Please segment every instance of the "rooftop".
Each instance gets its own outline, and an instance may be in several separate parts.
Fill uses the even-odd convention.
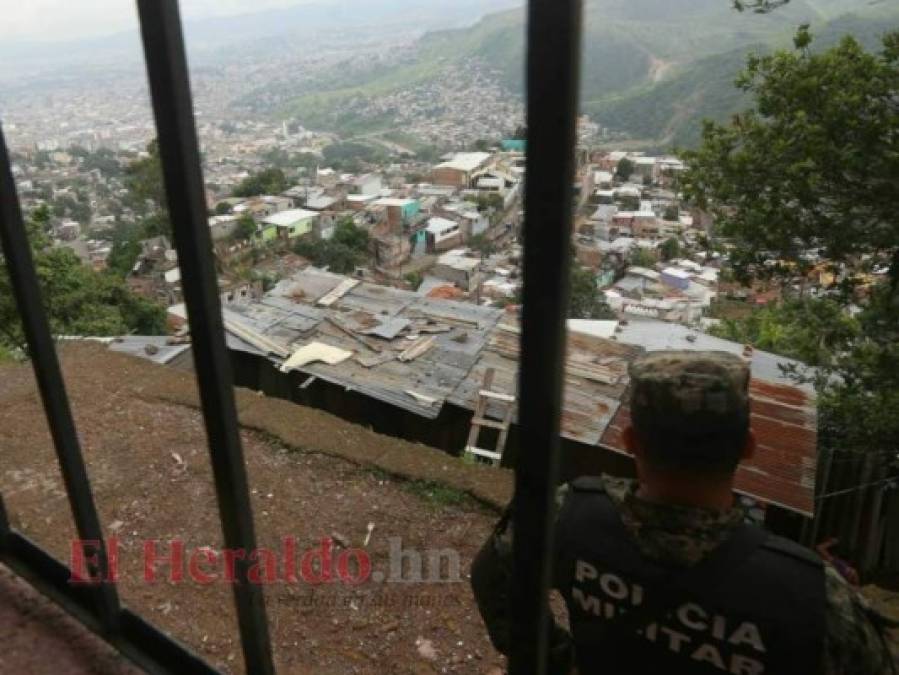
[[[481,152],[472,152],[468,153],[458,153],[450,160],[437,165],[434,169],[446,168],[469,172],[478,168],[486,162],[491,157],[491,153]]]
[[[516,318],[501,310],[460,302],[428,298],[416,293],[356,281],[309,268],[280,283],[261,300],[225,305],[224,315],[230,348],[263,356],[279,366],[299,348],[317,345],[342,349],[348,356],[335,362],[310,361],[293,367],[298,371],[369,396],[430,419],[436,418],[446,403],[473,411],[486,368],[494,368],[496,388],[514,395],[517,390],[519,331]],[[742,355],[743,345],[701,334],[683,326],[657,321],[632,320],[607,339],[608,329],[587,330],[575,324],[569,334],[561,433],[565,438],[623,453],[615,422],[628,386],[627,365],[642,352],[660,349],[719,349]],[[739,487],[744,493],[801,513],[811,513],[817,436],[813,390],[793,384],[778,367],[791,361],[757,350],[752,359],[754,402],[753,421],[762,429],[759,453],[743,473]],[[775,428],[791,430],[789,434],[768,433]],[[770,480],[756,480],[757,476],[775,476]]]
[[[319,214],[315,211],[300,209],[291,209],[276,213],[265,218],[262,222],[267,224],[287,227],[299,221],[317,217]]]

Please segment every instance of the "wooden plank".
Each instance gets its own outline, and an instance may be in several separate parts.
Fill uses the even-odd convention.
[[[411,361],[419,357],[428,351],[434,344],[437,339],[433,336],[420,339],[407,349],[400,353],[398,357],[400,361],[405,362]]]
[[[358,335],[344,325],[334,317],[330,316],[326,316],[325,319],[339,330],[352,339],[363,346],[372,351],[380,353],[382,349],[379,345],[373,344],[368,340]]]
[[[479,391],[479,395],[487,398],[508,403],[515,403],[515,397],[511,395],[492,391],[484,389]]]
[[[466,452],[470,454],[487,458],[499,463],[502,458],[500,454],[496,452],[472,446],[466,446]]]
[[[504,422],[481,417],[477,417],[472,419],[472,424],[475,425],[501,430],[507,429],[508,427]]]
[[[321,297],[316,304],[325,307],[329,307],[360,283],[360,281],[356,279],[345,279],[339,283],[336,287]]]

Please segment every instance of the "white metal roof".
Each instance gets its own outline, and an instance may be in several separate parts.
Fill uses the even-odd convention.
[[[439,164],[434,168],[449,168],[467,172],[475,170],[479,167],[491,157],[490,153],[480,152],[472,152],[468,153],[457,153],[452,160]]]
[[[274,214],[265,218],[263,222],[267,224],[286,227],[291,225],[299,221],[316,217],[320,214],[316,212],[303,209],[291,209]]]

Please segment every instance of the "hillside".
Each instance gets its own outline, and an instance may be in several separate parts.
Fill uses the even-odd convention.
[[[854,33],[873,46],[877,36],[892,26],[899,26],[899,5],[882,1],[862,4],[848,0],[795,0],[771,15],[737,14],[727,0],[586,0],[585,17],[581,107],[611,131],[652,144],[690,144],[697,140],[702,117],[722,118],[740,108],[743,99],[732,83],[748,52],[788,46],[798,24],[810,23],[821,45],[831,43],[844,33]],[[469,28],[428,33],[413,48],[386,61],[358,65],[346,64],[298,91],[282,109],[282,114],[299,116],[306,124],[342,131],[371,131],[392,126],[389,113],[378,119],[356,119],[351,112],[334,112],[353,97],[375,97],[433,83],[459,64],[474,60],[488,67],[513,96],[524,94],[525,15],[522,9],[491,14]]]

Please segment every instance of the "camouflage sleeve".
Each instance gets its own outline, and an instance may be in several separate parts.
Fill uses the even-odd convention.
[[[881,617],[869,607],[865,599],[846,582],[830,564],[825,566],[826,626],[823,675],[897,675],[896,665],[887,643]]]
[[[471,570],[471,584],[478,607],[492,643],[496,649],[505,655],[509,655],[511,638],[510,599],[512,588],[512,548],[513,536],[510,507],[503,516],[473,562]],[[550,654],[547,672],[553,675],[564,675],[572,672],[573,660],[570,634],[553,621],[549,637]],[[567,486],[562,486],[557,495],[557,504],[561,503],[567,493]]]

